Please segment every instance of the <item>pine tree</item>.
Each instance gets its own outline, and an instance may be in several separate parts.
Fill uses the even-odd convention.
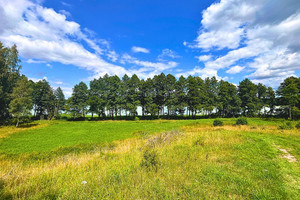
[[[175,93],[176,78],[173,75],[169,74],[168,74],[166,78],[166,104],[168,111],[168,119],[170,115],[171,110],[172,112],[173,110],[173,114],[176,114],[175,111],[176,110],[175,107],[176,102]]]
[[[186,97],[187,89],[186,80],[182,75],[177,82],[175,84],[175,104],[175,108],[178,113],[182,116],[183,116],[185,112],[185,108],[187,105],[187,95]]]
[[[137,112],[137,107],[140,103],[139,98],[139,93],[140,79],[134,74],[130,79],[128,82],[129,87],[128,94],[127,103],[127,107],[130,112],[132,116],[136,116]]]
[[[68,102],[68,111],[74,116],[72,117],[77,117],[82,116],[84,119],[86,114],[88,102],[88,89],[87,85],[83,82],[80,82],[80,83],[74,86],[72,96],[68,99],[67,104]]]
[[[289,118],[292,119],[292,110],[294,106],[298,103],[299,103],[300,97],[300,92],[299,87],[300,83],[299,78],[293,77],[288,77],[290,78],[286,78],[280,85],[277,91],[277,93],[282,99],[282,101],[281,101],[283,105],[287,105],[289,110]]]
[[[248,79],[247,78],[240,82],[238,89],[239,93],[238,94],[242,102],[241,107],[244,115],[247,116],[252,116],[258,111],[259,107],[259,105],[258,107],[259,100],[257,96],[257,86]]]
[[[55,114],[53,115],[57,116],[60,112],[61,111],[65,110],[64,105],[65,107],[66,100],[63,92],[61,88],[59,86],[54,92],[55,98],[56,96],[55,103]]]
[[[221,80],[219,85],[218,92],[218,96],[217,103],[218,101],[217,107],[219,112],[222,117],[232,117],[239,114],[241,101],[238,95],[238,91],[236,87],[236,86],[226,81]]]

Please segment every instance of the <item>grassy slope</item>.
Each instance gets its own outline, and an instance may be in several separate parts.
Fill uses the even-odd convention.
[[[68,199],[170,199],[178,198],[193,199],[296,199],[300,194],[300,167],[299,162],[290,163],[284,158],[278,147],[286,149],[300,161],[300,134],[298,130],[277,130],[278,121],[267,121],[252,119],[249,126],[237,127],[232,126],[235,120],[227,119],[224,127],[219,128],[211,127],[212,120],[160,122],[161,121],[137,122],[73,122],[69,124],[75,127],[71,133],[88,128],[85,134],[98,133],[101,126],[102,132],[110,135],[114,132],[118,132],[118,138],[123,140],[108,146],[104,146],[96,151],[89,151],[76,154],[70,153],[56,156],[49,160],[27,159],[33,147],[24,149],[17,159],[11,159],[5,152],[0,158],[0,197],[5,198],[36,199],[53,199],[57,198]],[[62,122],[42,129],[37,128],[7,136],[1,143],[12,144],[17,141],[16,138],[26,136],[34,138],[34,134],[46,134],[44,130],[64,129],[68,123]],[[148,168],[141,166],[143,159],[144,152],[150,149],[157,157],[156,168]],[[180,130],[180,135],[176,132],[168,132],[168,134],[140,135],[133,136],[133,132],[141,130],[152,132],[163,131],[178,128],[184,125]],[[103,137],[94,136],[94,142],[104,142]],[[57,146],[51,147],[45,148],[38,147],[38,150],[46,151]],[[62,143],[59,145],[70,145],[84,142],[78,140],[77,143]],[[83,136],[76,135],[77,139],[82,140]],[[7,153],[19,151],[9,149]],[[80,183],[87,180],[87,184]],[[2,152],[6,151],[1,147]],[[104,131],[105,128],[110,130]]]

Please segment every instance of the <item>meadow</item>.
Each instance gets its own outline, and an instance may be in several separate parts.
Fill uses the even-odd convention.
[[[0,128],[0,199],[297,199],[300,195],[300,130],[295,128],[286,131],[277,127],[287,121],[280,119],[248,119],[249,124],[242,126],[234,126],[236,119],[221,119],[225,126],[213,127],[213,119],[186,120],[92,121],[69,122],[61,120],[47,121],[36,121],[18,128],[8,126]],[[291,125],[295,126],[297,122],[293,121]]]

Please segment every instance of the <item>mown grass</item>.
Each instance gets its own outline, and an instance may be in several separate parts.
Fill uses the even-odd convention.
[[[52,134],[47,134],[45,129],[53,131],[61,128],[65,130],[65,134],[72,134],[80,129],[86,134],[98,134],[100,126],[104,137],[95,136],[92,144],[102,144],[98,150],[84,148],[76,153],[70,151],[60,155],[54,153],[60,150],[55,146],[39,147],[41,155],[47,155],[54,154],[52,159],[27,159],[36,153],[32,152],[33,147],[26,147],[22,151],[2,149],[0,157],[0,199],[297,199],[300,195],[300,167],[299,162],[289,162],[277,148],[284,148],[299,161],[300,157],[300,133],[298,129],[286,130],[279,130],[278,126],[282,121],[268,121],[257,119],[248,119],[249,126],[234,126],[235,119],[222,119],[225,125],[221,127],[212,127],[213,120],[179,121],[103,122],[51,122],[47,127],[15,132],[0,141],[0,145],[16,142],[15,137],[29,137],[34,138],[34,134],[44,134],[48,136],[36,141],[46,140]],[[78,145],[85,141],[90,145],[90,140],[83,140],[84,135],[76,134],[76,138],[84,141],[60,143],[60,146]],[[113,140],[119,140],[109,143],[105,134],[113,135],[118,134]],[[13,157],[12,153],[17,154],[19,157]],[[69,133],[67,130],[66,125],[70,126]],[[59,139],[70,139],[66,136]],[[125,130],[117,131],[118,127]]]

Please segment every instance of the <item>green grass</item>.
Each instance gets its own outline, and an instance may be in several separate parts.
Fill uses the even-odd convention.
[[[11,136],[4,139],[0,142],[0,153],[12,154],[50,151],[59,148],[66,147],[70,147],[75,145],[94,144],[109,143],[116,140],[121,140],[137,136],[133,133],[144,132],[153,133],[176,129],[184,125],[193,124],[194,121],[183,120],[181,121],[170,121],[163,120],[159,121],[116,121],[94,122],[70,122],[58,121],[50,123],[50,125],[46,127],[38,129],[34,129],[11,135]]]
[[[50,125],[43,128],[24,131],[21,133],[14,134],[0,141],[0,153],[13,154],[37,152],[45,152],[65,147],[71,147],[77,145],[84,145],[110,143],[116,140],[120,140],[130,138],[136,136],[134,133],[141,132],[145,132],[152,133],[165,131],[173,129],[177,129],[185,125],[192,125],[196,124],[209,125],[213,124],[213,119],[203,119],[199,120],[165,120],[143,121],[113,121],[95,122],[91,121],[75,122],[70,122],[60,121],[48,122]],[[264,121],[260,119],[249,119],[249,125],[275,125],[279,122],[276,120]],[[224,123],[226,125],[235,123],[235,119],[221,119]]]
[[[278,126],[286,121],[278,120],[248,119],[249,126],[234,126],[236,119],[221,119],[225,125],[221,127],[213,127],[213,118],[204,120],[158,121],[137,121],[73,122],[58,121],[50,122],[39,122],[38,126],[26,129],[17,129],[6,127],[0,128],[0,136],[7,130],[13,129],[12,133],[0,140],[0,199],[292,199],[297,199],[300,195],[300,133],[299,129],[279,130]],[[284,148],[299,161],[289,162],[278,148]],[[63,148],[70,148],[84,144],[84,148],[79,148],[77,153],[66,151],[62,154],[58,153]],[[45,156],[52,156],[52,159],[29,159],[36,152]],[[85,147],[95,144],[103,145],[97,151]],[[81,183],[86,180],[86,184]]]

